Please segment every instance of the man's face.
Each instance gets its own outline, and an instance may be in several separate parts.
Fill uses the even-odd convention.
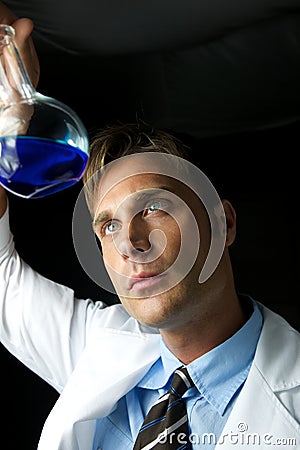
[[[174,327],[178,322],[186,320],[196,312],[191,305],[199,304],[198,298],[201,290],[198,280],[199,274],[206,258],[210,242],[210,225],[205,209],[197,196],[181,182],[168,176],[152,173],[137,174],[123,179],[107,189],[108,181],[112,175],[109,170],[100,185],[101,196],[95,209],[94,222],[94,230],[101,242],[105,266],[121,301],[129,313],[143,323],[160,328]],[[199,236],[201,241],[200,251],[198,247]]]

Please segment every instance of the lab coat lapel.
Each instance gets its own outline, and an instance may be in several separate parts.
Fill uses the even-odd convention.
[[[159,356],[159,334],[146,334],[110,329],[99,329],[93,336],[93,341],[88,345],[69,380],[68,384],[55,405],[47,420],[42,434],[39,449],[44,450],[53,450],[53,448],[64,448],[63,442],[68,443],[68,448],[84,450],[92,448],[93,429],[96,419],[108,415],[114,408],[118,400],[137,384]]]
[[[288,442],[295,444],[287,447],[290,449],[296,449],[299,443],[300,431],[299,425],[282,404],[257,368],[253,366],[244,387],[241,392],[226,424],[215,450],[231,450],[246,447],[256,450],[268,449],[281,442]]]
[[[279,399],[280,393],[284,392],[288,395],[289,391],[300,385],[300,374],[298,361],[300,357],[299,338],[283,318],[274,313],[267,308],[259,304],[264,319],[264,323],[254,359],[248,377],[225,426],[215,450],[226,450],[247,447],[259,450],[272,448],[277,442],[297,442],[297,444],[288,446],[289,450],[299,448],[300,436],[300,426],[283,404]],[[246,443],[247,438],[250,444]],[[245,443],[241,443],[244,438]]]

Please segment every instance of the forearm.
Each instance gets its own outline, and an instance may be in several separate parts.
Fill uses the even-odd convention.
[[[85,323],[86,317],[85,311],[88,306],[88,301],[75,301],[73,291],[67,287],[55,283],[45,278],[28,266],[20,257],[15,249],[13,237],[10,231],[8,211],[0,218],[0,341],[7,349],[28,367],[52,385],[55,389],[60,390],[70,375],[85,345],[86,333]]]
[[[2,217],[6,210],[7,206],[7,200],[6,193],[3,187],[0,184],[0,218]]]
[[[63,388],[75,365],[85,345],[85,310],[88,302],[82,301],[75,301],[73,291],[67,287],[51,282],[33,270],[23,261],[15,250],[12,236],[9,230],[8,213],[0,219],[0,341],[8,350],[28,367],[59,391]],[[76,345],[73,345],[73,329],[76,336]],[[78,306],[83,311],[79,315]]]

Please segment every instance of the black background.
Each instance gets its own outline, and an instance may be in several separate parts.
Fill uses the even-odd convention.
[[[298,171],[300,99],[299,87],[295,80],[300,73],[299,64],[295,66],[299,72],[287,71],[278,82],[280,70],[275,49],[273,61],[274,77],[263,78],[263,72],[258,64],[246,81],[229,72],[225,78],[222,72],[215,74],[215,79],[223,79],[224,85],[214,91],[208,79],[198,80],[208,85],[202,91],[210,93],[212,101],[218,97],[215,129],[212,103],[204,96],[195,99],[189,76],[193,65],[179,72],[169,102],[163,97],[156,64],[162,56],[155,53],[144,55],[127,54],[108,56],[74,54],[51,48],[37,42],[40,58],[42,75],[38,90],[42,93],[57,98],[72,107],[84,122],[91,137],[105,124],[117,121],[132,122],[138,116],[154,124],[172,126],[180,131],[193,132],[199,144],[198,159],[205,159],[205,172],[215,174],[237,211],[238,234],[231,251],[238,290],[249,294],[286,318],[295,328],[300,329],[298,282],[299,278],[299,240]],[[42,200],[26,200],[10,195],[11,225],[19,253],[35,269],[51,279],[73,288],[76,296],[82,298],[105,299],[109,304],[117,300],[103,291],[89,279],[78,262],[72,243],[72,217],[74,205],[82,186],[80,181],[76,186]],[[42,426],[57,396],[55,392],[1,347],[2,384],[3,388],[1,439],[7,450],[36,448]],[[248,125],[241,126],[239,111],[249,110]],[[300,55],[299,46],[289,50],[294,63]],[[182,54],[163,54],[164,59],[177,58],[179,69]],[[250,126],[249,118],[256,115],[261,117],[259,125]],[[189,98],[194,109],[185,113],[179,106],[189,104]],[[240,87],[240,104],[237,108],[238,94],[236,90],[238,81],[242,80]],[[280,104],[284,113],[273,117],[272,110],[280,111]],[[248,69],[239,65],[240,74],[245,74]],[[166,113],[172,105],[175,114]],[[210,68],[219,64],[217,57]],[[189,116],[193,125],[187,126]],[[209,118],[205,126],[206,111]],[[253,80],[254,73],[261,74]],[[182,111],[182,121],[178,112]],[[194,79],[196,93],[198,88]],[[224,113],[222,122],[222,104]]]

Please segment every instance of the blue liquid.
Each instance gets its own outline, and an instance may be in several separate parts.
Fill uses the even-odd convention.
[[[29,198],[38,198],[46,196],[62,190],[76,183],[81,177],[86,166],[88,157],[86,153],[75,147],[54,140],[50,140],[39,138],[33,138],[21,136],[22,137],[8,137],[0,138],[0,145],[2,164],[2,169],[0,159],[0,183],[8,190],[22,197]]]

